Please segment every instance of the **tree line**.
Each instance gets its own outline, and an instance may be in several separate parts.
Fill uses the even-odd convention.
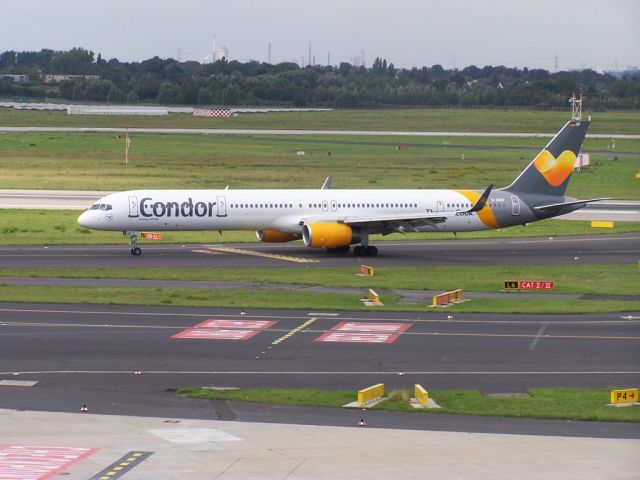
[[[640,71],[635,71],[619,77],[591,70],[550,72],[542,69],[512,68],[503,66],[467,67],[460,69],[446,69],[439,65],[419,68],[399,69],[385,59],[376,58],[370,68],[343,63],[337,66],[302,66],[289,62],[271,64],[254,61],[242,62],[223,59],[208,64],[155,57],[139,62],[121,62],[115,58],[107,60],[82,47],[66,51],[42,50],[38,52],[6,51],[0,54],[0,97],[26,97],[31,100],[59,99],[77,102],[146,103],[212,106],[283,106],[348,108],[419,107],[499,107],[520,106],[549,109],[566,109],[568,96],[573,92],[581,91],[587,96],[589,107],[595,109],[640,109]],[[99,79],[75,78],[50,85],[42,81],[45,74],[98,75]],[[18,82],[4,75],[28,75],[29,82]]]

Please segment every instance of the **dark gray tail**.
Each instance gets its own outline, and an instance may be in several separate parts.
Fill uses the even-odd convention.
[[[579,119],[572,119],[567,123],[514,181],[513,183],[504,189],[517,194],[524,193],[560,196],[564,195],[574,168],[575,161],[583,142],[590,122]]]

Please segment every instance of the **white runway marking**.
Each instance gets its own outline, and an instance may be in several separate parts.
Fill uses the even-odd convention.
[[[350,376],[367,375],[390,375],[397,376],[397,370],[391,371],[186,371],[182,370],[176,371],[145,371],[144,375],[346,375]],[[640,370],[621,371],[617,370],[609,371],[542,371],[538,370],[532,371],[430,371],[404,371],[405,375],[461,375],[480,376],[503,375],[556,375],[560,376],[569,375],[640,375]],[[132,370],[122,370],[44,370],[42,371],[20,371],[22,375],[75,374],[85,374],[96,375],[100,374],[115,375],[132,375]],[[13,375],[14,371],[9,372],[0,372],[0,375]]]
[[[124,311],[77,310],[55,309],[9,308],[0,308],[0,312],[27,313],[53,313],[73,315],[101,315],[120,316],[189,317],[204,317],[247,318],[239,314],[225,314],[176,312]],[[368,321],[380,321],[385,322],[394,321],[430,323],[444,323],[448,324],[452,322],[445,318],[437,319],[402,317],[367,317],[351,317],[348,313],[344,316],[338,313],[331,318],[337,317],[341,320]],[[561,325],[628,325],[630,321],[640,321],[640,317],[623,317],[617,316],[610,319],[594,320],[562,320]],[[488,319],[479,320],[469,319],[462,319],[458,317],[454,323],[459,324],[463,323],[476,324],[536,324],[541,320],[510,320]],[[309,315],[282,315],[278,312],[268,315],[250,315],[249,318],[282,319],[304,319]]]

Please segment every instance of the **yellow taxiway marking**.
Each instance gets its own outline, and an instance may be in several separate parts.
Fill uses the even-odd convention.
[[[268,258],[299,263],[319,263],[318,260],[309,259],[305,258],[276,254],[272,254],[248,250],[229,247],[208,247],[209,250],[246,255],[263,257]]]
[[[304,329],[318,319],[314,317],[310,317],[307,321],[295,328],[291,330],[281,337],[273,341],[271,345],[276,345],[282,342],[297,333]]]
[[[140,463],[154,453],[152,452],[130,452],[97,474],[90,478],[90,480],[109,480],[119,478],[123,476]]]

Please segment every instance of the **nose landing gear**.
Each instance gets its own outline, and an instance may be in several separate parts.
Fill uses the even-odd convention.
[[[124,233],[130,237],[131,256],[132,255],[137,256],[141,255],[142,251],[137,245],[138,232],[133,231],[129,231]]]

